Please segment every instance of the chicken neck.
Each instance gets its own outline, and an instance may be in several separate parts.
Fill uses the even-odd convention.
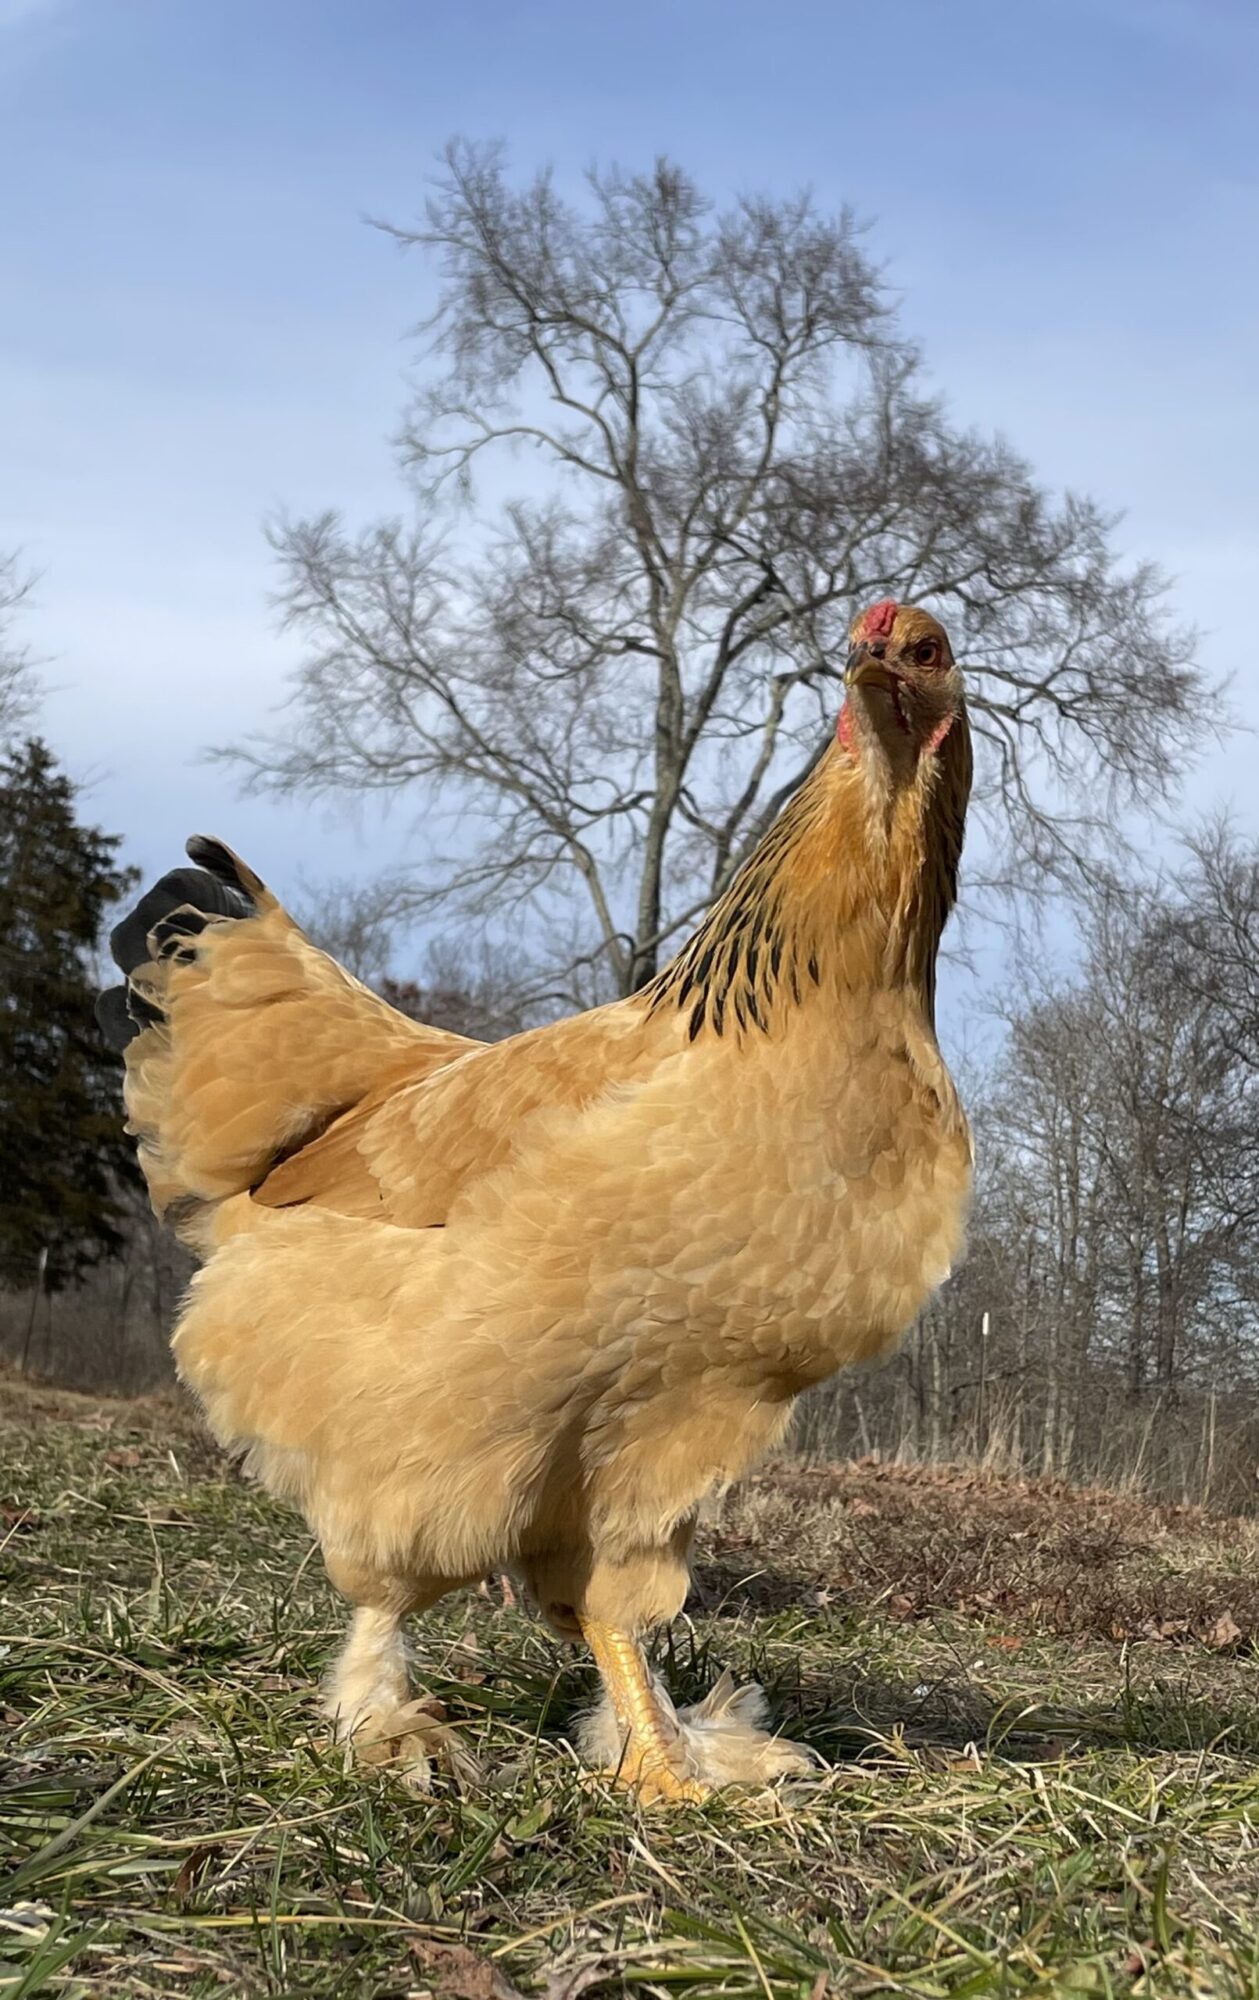
[[[886,773],[834,744],[750,856],[687,945],[645,990],[652,1013],[672,1008],[686,1012],[688,1037],[776,1033],[811,996],[902,988],[918,1000],[929,1024],[933,1021],[936,966],[940,937],[954,899],[971,765],[969,731],[962,713],[935,752],[921,756],[908,783],[893,784]]]

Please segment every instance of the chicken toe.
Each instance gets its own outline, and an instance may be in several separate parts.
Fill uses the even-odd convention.
[[[370,1708],[359,1715],[351,1729],[337,1732],[356,1764],[368,1767],[388,1766],[412,1791],[430,1790],[435,1765],[464,1785],[478,1778],[479,1766],[457,1731],[448,1724],[442,1704],[429,1695],[399,1703]]]
[[[644,1803],[662,1800],[696,1803],[727,1784],[764,1786],[782,1777],[812,1775],[818,1761],[807,1748],[774,1735],[765,1728],[766,1704],[762,1690],[753,1683],[739,1689],[727,1671],[702,1701],[678,1711],[660,1681],[651,1675],[638,1646],[605,1628],[585,1627],[606,1687],[603,1699],[582,1724],[579,1740],[583,1755],[595,1767],[612,1772],[619,1783],[634,1788]]]
[[[774,1734],[765,1727],[769,1709],[762,1689],[753,1682],[738,1687],[727,1669],[703,1700],[678,1712],[678,1728],[691,1762],[702,1779],[714,1787],[730,1784],[766,1785],[781,1777],[802,1777],[817,1773],[819,1760],[807,1747]]]

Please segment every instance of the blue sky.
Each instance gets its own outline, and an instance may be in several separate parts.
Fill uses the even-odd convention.
[[[1127,512],[1120,545],[1175,572],[1178,609],[1205,628],[1205,663],[1235,677],[1234,708],[1259,722],[1254,622],[1259,591],[1259,201],[1254,104],[1259,94],[1259,9],[1229,0],[838,4],[639,0],[634,7],[385,0],[0,0],[0,549],[20,546],[42,577],[24,635],[46,660],[45,730],[146,874],[169,864],[190,828],[222,831],[274,880],[363,873],[407,850],[405,824],[358,829],[343,812],[237,799],[230,774],[197,761],[205,742],[248,733],[280,698],[291,646],[274,631],[264,516],[336,503],[358,519],[402,504],[388,444],[402,401],[407,327],[425,310],[430,277],[361,220],[414,216],[437,150],[451,133],[505,138],[522,170],[549,159],[566,176],[596,158],[636,165],[669,150],[718,195],[761,186],[854,203],[959,418],[1004,431],[1052,484],[1076,486]],[[1192,774],[1191,812],[1231,799],[1254,831],[1253,739],[1243,734]]]

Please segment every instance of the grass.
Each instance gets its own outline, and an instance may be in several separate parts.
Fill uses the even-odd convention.
[[[1244,1995],[1259,2000],[1259,1536],[1254,1525],[1067,1490],[873,1466],[769,1473],[733,1498],[707,1533],[692,1616],[676,1629],[665,1665],[682,1694],[697,1692],[723,1663],[766,1684],[780,1721],[829,1761],[818,1785],[664,1814],[583,1777],[565,1739],[590,1681],[497,1587],[450,1601],[416,1631],[420,1675],[465,1727],[491,1775],[484,1790],[413,1796],[390,1774],[350,1772],[323,1738],[316,1687],[344,1620],[299,1524],[238,1480],[175,1401],[119,1404],[39,1393],[0,1383],[0,1994],[449,1995],[458,2000],[621,1993],[818,2000],[826,1993]]]

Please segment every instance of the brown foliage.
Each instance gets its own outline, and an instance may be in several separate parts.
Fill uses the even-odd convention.
[[[869,1461],[826,1467],[773,1466],[738,1490],[707,1535],[698,1577],[707,1603],[729,1590],[732,1609],[746,1596],[761,1604],[842,1604],[907,1620],[953,1614],[991,1621],[1001,1644],[1005,1622],[1056,1634],[1164,1643],[1197,1642],[1218,1650],[1259,1645],[1259,1527],[1254,1521],[1073,1486],[1059,1479],[1005,1479],[960,1467],[910,1467]]]

